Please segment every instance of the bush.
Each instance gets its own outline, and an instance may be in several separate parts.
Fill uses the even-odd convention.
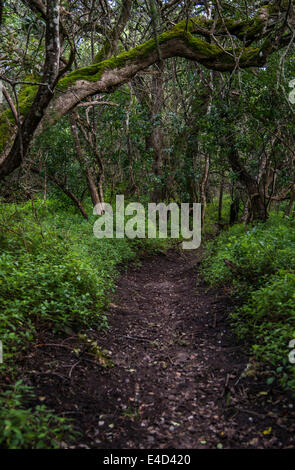
[[[284,270],[281,270],[278,274],[272,277],[265,285],[265,286],[252,293],[251,297],[248,303],[248,308],[244,310],[251,315],[254,315],[256,321],[271,321],[276,322],[280,321],[295,322],[295,274]]]
[[[212,284],[222,284],[232,285],[236,294],[240,295],[245,303],[231,315],[234,325],[239,336],[251,342],[254,355],[258,360],[267,362],[271,367],[273,377],[270,377],[270,383],[276,376],[280,381],[283,387],[295,393],[295,366],[289,362],[288,356],[290,351],[288,347],[290,340],[295,337],[295,254],[294,250],[295,242],[295,221],[279,215],[272,215],[265,224],[258,224],[252,227],[246,233],[243,226],[235,226],[218,237],[217,242],[209,244],[204,269],[205,279]],[[224,263],[224,259],[231,261],[231,269]]]
[[[96,239],[93,234],[94,215],[86,222],[71,206],[66,208],[62,202],[54,200],[40,201],[21,204],[3,204],[0,216],[0,337],[4,346],[6,367],[33,338],[36,329],[44,323],[55,331],[63,330],[67,327],[77,330],[86,327],[106,325],[104,311],[107,305],[109,293],[113,290],[119,267],[136,258],[138,250],[144,251],[165,250],[170,245],[168,240],[160,240]]]
[[[255,357],[270,364],[274,373],[279,379],[282,385],[295,393],[295,365],[289,363],[288,357],[290,351],[288,347],[290,340],[295,338],[295,274],[282,270],[278,274],[274,275],[265,285],[252,293],[247,303],[235,312],[232,315],[234,325],[239,336],[249,340],[253,343],[252,348]]]
[[[135,257],[135,250],[130,247],[126,240],[96,240],[92,233],[92,225],[73,214],[66,214],[62,211],[53,214],[43,206],[38,212],[38,221],[28,203],[21,206],[7,205],[2,214],[1,246],[3,251],[0,255],[0,336],[5,348],[5,364],[8,365],[10,359],[32,340],[36,327],[45,323],[56,331],[69,327],[76,329],[100,324],[105,321],[103,313],[106,306],[109,292],[113,289],[116,272],[116,265],[121,264]]]
[[[13,386],[0,394],[0,448],[17,449],[60,448],[59,444],[63,439],[72,440],[75,435],[72,430],[68,420],[55,416],[43,405],[38,405],[33,409],[24,407],[24,401],[32,398],[33,392],[31,388],[24,385],[19,381]]]

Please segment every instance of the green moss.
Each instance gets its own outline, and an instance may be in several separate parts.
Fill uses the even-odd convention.
[[[193,36],[192,34],[188,33],[183,33],[183,38],[184,36],[185,41],[190,47],[196,51],[201,55],[200,60],[204,59],[208,59],[217,57],[218,56],[222,53],[222,49],[221,49],[217,46],[215,44],[211,44],[207,42]]]
[[[3,112],[0,116],[0,154],[4,151],[7,144],[10,138],[14,128],[16,124],[14,116],[10,108]],[[18,99],[19,111],[21,116],[25,116],[28,112],[33,102],[37,92],[39,86],[29,85],[23,85],[18,95]],[[25,81],[33,81],[31,77],[26,77]]]
[[[276,14],[281,11],[282,12],[288,10],[290,7],[290,0],[280,0],[282,1],[278,2],[280,4],[267,4],[261,7],[261,11],[262,9],[266,9],[270,15],[275,14]],[[291,2],[292,3],[294,4],[294,0]]]
[[[252,61],[253,60],[258,58],[261,51],[261,49],[259,48],[249,48],[245,50],[244,51],[241,56],[240,61],[240,63],[241,65],[246,64]]]
[[[250,21],[246,24],[245,24],[240,28],[239,35],[243,37],[244,36],[246,35],[247,39],[251,39],[255,37],[260,33],[263,31],[264,25],[264,21],[260,18],[255,18]]]
[[[61,79],[58,85],[58,89],[62,91],[73,85],[76,82],[80,80],[86,80],[90,82],[95,82],[99,80],[105,70],[119,69],[125,66],[127,62],[136,59],[140,60],[148,55],[156,47],[156,43],[154,39],[151,39],[143,44],[135,47],[127,52],[123,52],[116,56],[111,58],[74,71]],[[170,31],[162,33],[158,38],[158,43],[161,44],[173,38],[183,38],[190,42],[196,47],[207,48],[207,50],[215,46],[210,45],[199,39],[194,38],[189,32],[195,29],[196,21],[204,26],[204,21],[199,19],[191,19],[187,21],[185,20],[180,22]],[[105,45],[96,56],[96,60],[100,60],[105,54]],[[108,47],[107,42],[104,44]]]
[[[271,15],[272,14],[276,14],[279,10],[279,9],[278,5],[265,5],[260,8],[268,11],[267,12]],[[281,5],[281,9],[282,7],[284,5]]]
[[[120,69],[126,65],[130,61],[136,59],[140,60],[144,58],[155,49],[156,43],[154,39],[151,39],[143,44],[132,48],[129,52],[124,52],[119,55],[103,61],[77,70],[60,80],[57,88],[62,91],[73,85],[76,82],[80,80],[85,80],[91,82],[98,82],[105,70]],[[158,43],[162,44],[174,38],[184,39],[189,45],[202,54],[204,54],[204,58],[207,56],[212,57],[221,52],[221,49],[200,39],[196,38],[187,31],[183,30],[184,23],[183,21],[176,25],[171,31],[162,33],[158,38]],[[191,22],[188,29],[193,29],[193,25]]]
[[[207,31],[208,35],[213,25],[215,26],[215,32],[224,31],[225,27],[227,28],[229,32],[237,36],[238,38],[243,39],[245,34],[249,40],[263,30],[264,23],[263,19],[258,16],[257,17],[244,21],[226,18],[220,19],[215,22],[215,24],[213,20],[209,20],[203,17],[199,18],[192,18],[189,20],[183,20],[176,25],[173,29],[175,31],[184,31],[192,33],[195,32],[199,32],[202,30]]]

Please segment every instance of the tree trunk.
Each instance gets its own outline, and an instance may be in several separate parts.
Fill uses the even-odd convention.
[[[98,204],[102,202],[101,199],[98,188],[97,187],[94,178],[90,169],[88,167],[85,172],[86,178],[87,183],[89,191],[91,198],[92,203],[94,207]]]
[[[268,217],[268,213],[266,208],[264,199],[264,195],[260,193],[261,192],[252,194],[248,192],[250,199],[250,221],[266,221]]]
[[[238,220],[239,210],[240,204],[240,200],[238,195],[235,195],[231,204],[230,209],[230,219],[229,223],[231,226],[235,224]]]
[[[157,179],[162,177],[163,161],[163,146],[164,140],[162,122],[162,115],[164,103],[163,81],[164,75],[164,62],[160,61],[154,68],[155,72],[152,77],[152,93],[151,114],[150,116],[152,128],[149,138],[149,142],[150,146],[153,150],[154,158],[153,167],[153,171]],[[159,202],[163,196],[162,183],[157,181],[156,186],[153,191],[151,197],[152,201]]]
[[[221,180],[220,187],[219,195],[218,212],[218,224],[220,224],[222,220],[222,213],[223,201],[224,183],[224,177],[223,175]]]

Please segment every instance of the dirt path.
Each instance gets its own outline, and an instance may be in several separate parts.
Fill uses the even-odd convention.
[[[73,417],[82,437],[76,447],[141,449],[164,448],[184,449],[191,448],[221,448],[294,447],[294,412],[290,400],[276,389],[265,386],[265,377],[240,378],[249,359],[236,339],[228,323],[227,314],[232,305],[223,291],[210,290],[199,282],[197,259],[191,254],[183,257],[171,251],[167,256],[156,256],[144,260],[140,266],[131,269],[121,276],[110,309],[110,330],[103,332],[88,331],[89,335],[110,352],[115,367],[104,369],[86,356],[79,359],[72,351],[77,340],[73,338],[62,339],[59,343],[46,335],[40,336],[39,341],[43,346],[31,354],[26,363],[27,372],[34,370],[34,376],[30,375],[30,381],[35,386],[47,405],[65,416]]]

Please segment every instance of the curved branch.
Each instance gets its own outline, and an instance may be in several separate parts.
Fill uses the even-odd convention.
[[[292,4],[292,11],[289,11],[289,1],[280,2],[260,8],[255,18],[244,21],[226,20],[215,27],[214,34],[231,34],[249,42],[265,38],[263,43],[258,47],[250,47],[238,46],[234,54],[232,48],[227,49],[193,36],[206,31],[208,35],[212,34],[212,22],[203,17],[190,19],[185,25],[182,21],[172,29],[159,35],[156,41],[152,39],[143,44],[109,59],[74,71],[58,81],[54,94],[50,96],[46,93],[46,100],[42,101],[42,110],[39,101],[36,97],[25,117],[25,144],[24,152],[26,152],[36,130],[40,133],[45,127],[53,125],[64,115],[86,98],[99,93],[108,93],[112,92],[121,85],[131,80],[137,73],[158,61],[158,46],[161,53],[162,60],[177,56],[195,61],[210,69],[223,72],[236,70],[237,66],[236,58],[239,58],[238,67],[243,68],[265,65],[268,57],[274,51],[287,45],[290,39],[290,33],[286,33],[286,15],[289,14],[289,21],[293,23],[293,7],[295,0],[290,0]],[[6,151],[0,160],[0,178],[5,177],[21,164],[18,140],[17,136],[10,151]],[[13,126],[5,126],[7,133],[4,137],[0,135],[0,150],[4,150],[12,139]],[[4,117],[0,116],[0,130]],[[41,121],[45,109],[45,115]]]
[[[42,83],[46,83],[48,87],[39,86],[36,92],[34,90],[28,97],[25,91],[25,99],[31,101],[23,108],[24,120],[14,139],[12,147],[10,151],[4,150],[3,154],[0,158],[0,178],[9,174],[20,165],[29,148],[33,135],[41,120],[48,105],[52,99],[54,87],[57,80],[59,69],[60,48],[59,29],[59,0],[51,0],[47,2],[46,16],[47,16],[45,42],[46,46],[46,53]],[[9,133],[16,128],[10,123],[4,122],[10,119],[6,110],[1,117],[0,124],[4,124],[4,128],[7,132],[6,138],[10,139]]]
[[[110,33],[108,38],[105,40],[104,44],[101,49],[97,54],[95,58],[95,63],[105,59],[109,58],[116,53],[117,48],[117,44],[130,16],[132,5],[132,0],[123,0],[121,12],[117,22]]]

